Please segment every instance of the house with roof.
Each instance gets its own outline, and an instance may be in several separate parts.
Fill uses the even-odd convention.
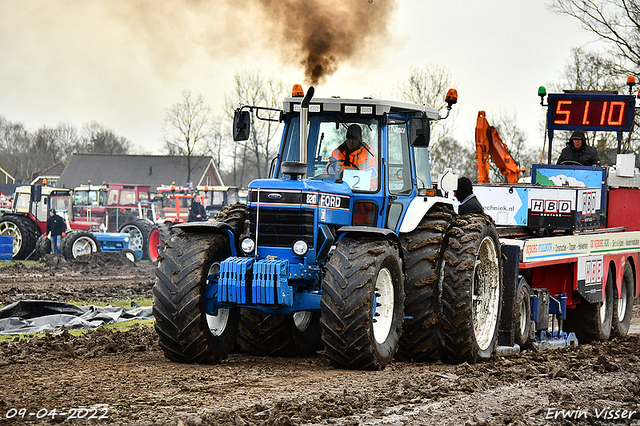
[[[52,186],[57,186],[57,182],[59,181],[61,173],[63,172],[66,163],[62,162],[59,162],[44,170],[40,171],[34,172],[31,177],[31,185],[36,184],[44,184],[46,179],[47,185]]]
[[[216,186],[224,184],[212,157],[202,156],[192,156],[189,168],[186,156],[134,155],[92,154],[73,154],[68,161],[56,186],[60,187],[73,188],[85,184],[89,181],[96,184],[107,183],[118,183],[142,185],[149,185],[152,191],[161,186],[166,186],[174,183],[178,186],[187,186],[192,183],[193,188],[200,186]]]

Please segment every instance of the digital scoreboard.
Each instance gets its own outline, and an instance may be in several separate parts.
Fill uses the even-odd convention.
[[[590,93],[563,93],[561,94],[548,94],[548,130],[574,130],[579,128],[585,131],[629,131],[633,123],[635,99],[630,96],[610,94]]]

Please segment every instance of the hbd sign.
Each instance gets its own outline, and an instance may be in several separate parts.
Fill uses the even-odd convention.
[[[530,202],[530,212],[540,214],[544,213],[549,214],[571,214],[572,206],[571,200],[559,200],[537,199],[531,199]]]

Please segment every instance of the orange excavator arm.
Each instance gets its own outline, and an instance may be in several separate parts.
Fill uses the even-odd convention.
[[[478,179],[478,183],[490,183],[489,177],[491,160],[497,166],[507,183],[517,183],[520,175],[526,168],[518,166],[517,162],[512,157],[507,147],[502,141],[498,131],[487,122],[485,111],[479,111],[477,121],[475,132],[477,165]]]

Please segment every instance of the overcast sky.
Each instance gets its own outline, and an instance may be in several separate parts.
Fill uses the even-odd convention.
[[[303,70],[292,61],[287,61],[266,27],[257,24],[250,10],[232,10],[219,5],[227,0],[204,2],[213,6],[187,12],[181,0],[156,2],[137,0],[0,0],[0,115],[33,131],[42,125],[55,126],[60,122],[69,122],[80,128],[83,123],[95,121],[132,141],[142,153],[161,153],[161,126],[166,108],[180,101],[184,88],[201,95],[217,114],[221,112],[225,95],[233,88],[233,74],[244,69],[261,69],[263,73],[281,78],[287,87],[303,80]],[[362,97],[374,93],[390,93],[393,87],[408,78],[410,68],[434,64],[449,70],[459,94],[459,110],[455,135],[471,145],[477,112],[484,109],[491,124],[503,112],[514,115],[533,145],[540,146],[544,135],[538,126],[544,114],[536,95],[538,86],[560,81],[562,71],[569,60],[572,47],[583,46],[594,40],[573,19],[550,12],[541,0],[449,0],[398,0],[397,8],[384,17],[389,34],[352,60],[346,59],[324,83],[316,87],[316,96]],[[370,7],[381,7],[386,0],[374,0]],[[191,0],[183,3],[200,4]]]

